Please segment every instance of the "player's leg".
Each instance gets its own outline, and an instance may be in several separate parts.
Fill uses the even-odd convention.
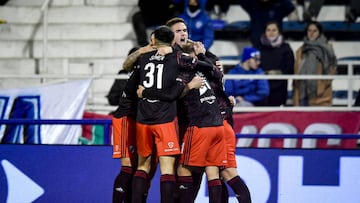
[[[226,166],[227,162],[227,153],[225,135],[224,137],[225,130],[223,126],[219,126],[215,127],[210,127],[205,129],[203,133],[209,134],[213,134],[213,135],[208,146],[210,150],[208,151],[206,161],[207,159],[205,171],[207,176],[210,202],[221,202],[222,192],[222,184],[220,178],[220,172],[219,168]]]
[[[161,202],[165,203],[169,202],[173,202],[173,197],[175,189],[175,182],[176,184],[175,177],[174,167],[175,161],[175,156],[160,156],[159,159],[160,169],[161,175],[160,180],[160,184]]]
[[[131,190],[132,178],[135,170],[133,169],[131,165],[130,158],[121,158],[121,169],[118,175],[116,176],[113,187],[113,203],[117,202],[121,202],[125,200],[125,199],[130,200],[131,196]]]
[[[251,203],[251,199],[250,192],[246,184],[245,183],[240,177],[237,172],[237,169],[235,168],[227,168],[221,171],[221,175],[226,182],[231,188],[233,190],[238,201],[238,202],[245,203]]]
[[[151,167],[152,151],[154,144],[152,138],[151,126],[139,123],[136,123],[136,142],[138,157],[138,164],[137,169],[134,175],[132,185],[132,191],[137,191],[132,193],[132,203],[142,203],[144,198],[148,190],[148,175],[150,171]]]
[[[195,200],[194,195],[194,190],[192,173],[189,168],[181,164],[179,164],[177,170],[178,179],[177,180],[177,184],[179,199],[179,203],[190,203],[194,201]]]
[[[113,202],[122,202],[125,200],[129,203],[131,196],[131,186],[133,174],[136,169],[136,163],[134,166],[130,160],[136,160],[136,154],[135,149],[130,150],[131,146],[135,146],[135,141],[133,138],[135,135],[135,121],[126,116],[119,118],[112,118],[113,124],[113,158],[119,158],[121,162],[121,168],[119,174],[116,176],[113,187]]]
[[[201,186],[202,179],[204,172],[203,168],[202,170],[192,170],[193,187],[193,200],[195,200],[198,194],[198,192]]]
[[[175,176],[175,157],[180,154],[180,149],[177,131],[176,124],[175,122],[170,122],[168,123],[160,124],[153,127],[155,133],[155,137],[156,149],[158,153],[159,159],[160,169],[161,175],[160,180],[161,202],[165,203],[174,201],[175,183],[176,185]]]
[[[227,156],[227,162],[226,167],[221,170],[220,174],[223,179],[231,188],[233,190],[238,201],[242,203],[250,203],[251,201],[250,193],[248,188],[244,181],[239,177],[237,170],[237,165],[235,155],[236,142],[235,133],[233,129],[227,121],[224,121],[224,134],[226,142]]]
[[[206,174],[208,183],[209,199],[209,203],[221,203],[222,184],[221,183],[219,175],[219,168],[216,166],[207,166],[205,169]]]
[[[132,185],[132,191],[137,191],[132,193],[132,198],[131,198],[133,203],[142,203],[144,198],[144,196],[146,196],[148,189],[148,175],[150,170],[151,164],[151,156],[144,157],[140,155],[139,154],[138,161],[138,166],[133,178]]]

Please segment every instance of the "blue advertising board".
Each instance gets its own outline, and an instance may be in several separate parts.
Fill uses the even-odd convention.
[[[10,203],[17,202],[102,202],[111,202],[113,181],[120,169],[120,161],[112,158],[112,146],[45,145],[0,145],[0,202]],[[360,150],[305,149],[238,148],[236,152],[238,165],[238,172],[247,184],[250,190],[253,202],[257,203],[322,202],[360,202],[360,197],[357,193],[360,186]],[[152,182],[147,202],[153,203],[159,202],[159,169]],[[196,202],[201,203],[208,201],[206,178],[204,177]],[[237,202],[231,191],[229,202]]]

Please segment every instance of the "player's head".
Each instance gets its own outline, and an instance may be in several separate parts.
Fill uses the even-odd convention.
[[[174,34],[172,30],[167,26],[160,26],[154,30],[155,45],[157,46],[161,46],[163,45],[167,46],[171,46],[174,39]]]
[[[188,54],[193,57],[197,58],[195,52],[194,47],[194,43],[191,43],[189,42],[184,45],[182,47],[183,52]]]
[[[182,18],[176,17],[167,21],[166,25],[173,31],[175,35],[174,40],[175,43],[181,47],[187,43],[188,37],[188,32],[187,27],[185,22]]]

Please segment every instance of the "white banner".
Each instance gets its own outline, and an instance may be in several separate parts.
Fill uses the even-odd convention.
[[[48,85],[36,87],[2,90],[0,90],[0,119],[82,119],[86,103],[88,91],[91,83],[90,79]],[[38,144],[78,144],[78,140],[82,130],[80,125],[0,125],[0,137],[1,143],[15,143]]]

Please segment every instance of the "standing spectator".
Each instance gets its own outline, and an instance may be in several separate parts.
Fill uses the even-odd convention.
[[[235,80],[231,79],[225,81],[225,88],[226,94],[232,98],[233,103],[237,106],[263,106],[267,104],[267,98],[269,94],[269,85],[267,80],[263,80],[245,79]],[[229,70],[228,74],[250,74],[248,75],[258,74],[263,75],[264,71],[259,67],[260,61],[260,52],[256,49],[252,47],[244,47],[242,54],[241,63],[237,64],[233,69]]]
[[[305,22],[316,21],[322,7],[325,1],[326,0],[304,0],[303,11],[303,21]]]
[[[6,4],[9,0],[0,0],[0,6],[2,6]]]
[[[355,98],[354,106],[360,106],[360,88],[357,93],[356,100]]]
[[[212,20],[205,10],[206,0],[184,0],[185,9],[183,13],[179,17],[183,19],[187,26],[189,38],[194,41],[198,41],[202,42],[207,50],[211,47],[214,41],[214,30]]]
[[[295,8],[291,0],[238,0],[243,9],[247,12],[250,18],[250,41],[254,47],[259,47],[259,40],[265,28],[266,23],[273,20],[277,22],[282,29],[283,22],[283,18],[287,16],[294,11]]]
[[[139,11],[133,14],[132,18],[132,22],[133,28],[135,32],[138,45],[142,47],[142,46],[146,46],[149,42],[148,41],[147,28],[155,26],[163,25],[166,21],[172,17],[176,16],[183,12],[183,5],[182,1],[176,0],[139,0],[138,3]]]
[[[306,36],[303,45],[296,51],[295,62],[295,68],[294,73],[301,75],[332,75],[336,74],[337,64],[336,56],[332,46],[324,35],[322,25],[318,22],[310,22],[306,28]],[[293,80],[293,101],[295,106],[332,106],[332,80],[326,79],[321,79],[319,80]]]
[[[279,25],[275,21],[271,21],[266,25],[265,33],[261,36],[259,49],[261,54],[261,66],[267,75],[271,75],[294,74],[294,56],[293,51],[288,43],[284,41]],[[277,106],[286,105],[287,96],[288,90],[287,92],[288,80],[269,80],[270,93],[268,97],[268,106]]]
[[[349,3],[346,5],[345,18],[347,22],[354,23],[358,20],[357,19],[360,15],[360,1],[356,0],[349,0]]]
[[[5,4],[9,1],[7,0],[0,0],[0,6],[2,6],[7,5]],[[8,22],[4,19],[0,19],[0,24],[4,24]]]
[[[229,9],[231,4],[231,0],[207,0],[206,6],[206,10],[212,19],[224,20],[227,12],[228,12]]]

